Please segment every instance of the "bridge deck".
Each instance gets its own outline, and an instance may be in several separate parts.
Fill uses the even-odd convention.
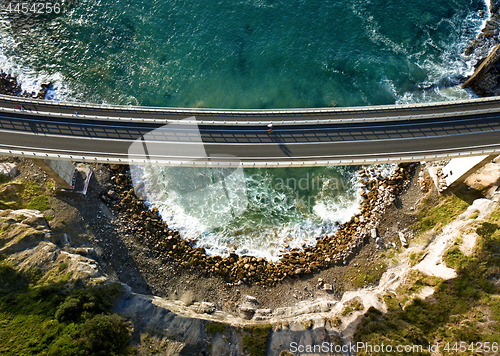
[[[455,102],[351,108],[276,110],[208,110],[107,106],[39,101],[0,95],[0,153],[25,156],[93,162],[148,163],[175,165],[241,164],[245,166],[286,166],[360,164],[437,159],[467,155],[500,154],[500,101],[497,97]],[[266,125],[270,121],[274,126],[273,132],[268,134]],[[188,117],[192,119],[178,122]]]

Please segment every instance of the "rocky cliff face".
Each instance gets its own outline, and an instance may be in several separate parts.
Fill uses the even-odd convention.
[[[500,0],[490,0],[490,17],[485,26],[480,33],[475,41],[466,49],[465,53],[466,57],[470,60],[476,61],[476,69],[473,75],[463,84],[463,88],[470,88],[477,94],[484,97],[500,95],[500,54],[499,50],[500,42],[499,36],[500,32]]]
[[[463,84],[462,88],[470,88],[477,94],[484,97],[500,95],[500,45],[497,45],[483,62],[479,66],[471,77]]]

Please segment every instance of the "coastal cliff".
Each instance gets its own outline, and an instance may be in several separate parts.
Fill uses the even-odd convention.
[[[484,97],[489,96],[495,96],[500,95],[500,45],[497,45],[488,56],[477,68],[475,72],[462,86],[464,88],[470,88],[477,94]]]
[[[484,97],[500,95],[500,42],[499,38],[500,30],[500,0],[490,0],[490,17],[474,42],[465,50],[465,54],[468,59],[476,61],[475,70],[474,74],[461,86],[464,88],[469,88],[479,95]]]

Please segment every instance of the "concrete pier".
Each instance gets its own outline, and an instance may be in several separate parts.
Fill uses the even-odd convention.
[[[463,182],[468,176],[476,171],[485,165],[493,160],[498,155],[486,155],[482,156],[473,156],[461,158],[456,158],[451,160],[447,165],[442,168],[442,172],[446,182],[446,187],[449,188],[457,185]]]

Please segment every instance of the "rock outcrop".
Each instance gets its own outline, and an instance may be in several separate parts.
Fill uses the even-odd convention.
[[[17,267],[22,270],[39,269],[47,278],[56,279],[67,275],[67,280],[96,281],[105,279],[95,260],[81,255],[88,254],[88,250],[67,248],[62,250],[60,241],[55,238],[42,213],[35,210],[22,209],[20,210],[0,210],[0,254],[15,262]]]
[[[16,164],[6,162],[2,162],[1,164],[0,162],[0,175],[6,176],[7,177],[14,178],[18,172],[18,168]]]
[[[464,88],[470,88],[477,94],[484,97],[491,96],[496,96],[500,95],[500,44],[498,44],[476,70],[472,76],[461,86]]]

